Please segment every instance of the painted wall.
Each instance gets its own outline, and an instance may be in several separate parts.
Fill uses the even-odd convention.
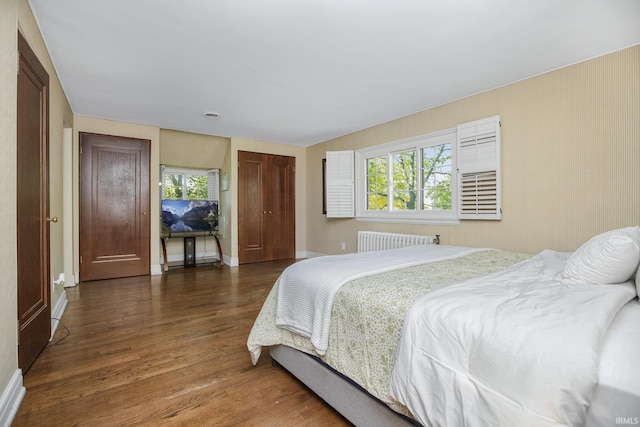
[[[440,234],[444,244],[492,247],[535,254],[545,248],[571,252],[591,236],[610,229],[640,224],[640,46],[636,46],[431,109],[310,147],[307,151],[308,235],[309,251],[330,254],[341,253],[341,241],[346,243],[346,252],[356,251],[357,230],[368,230],[424,234]],[[322,213],[321,161],[327,150],[357,149],[453,127],[458,124],[487,117],[500,114],[502,123],[503,187],[503,219],[499,221],[464,221],[455,226],[397,224],[359,221],[352,219],[327,219]]]
[[[16,113],[17,82],[16,71],[17,33],[21,32],[49,74],[50,106],[50,131],[49,135],[50,153],[50,213],[61,220],[51,226],[51,276],[56,278],[64,271],[63,262],[62,186],[63,174],[62,162],[63,140],[63,127],[73,125],[73,115],[34,19],[26,0],[1,0],[0,5],[0,95],[0,164],[4,193],[4,202],[0,206],[0,215],[4,238],[0,240],[0,269],[3,273],[3,279],[0,285],[0,392],[4,391],[17,370],[17,300],[16,235],[15,219],[16,205]],[[53,309],[60,300],[64,291],[63,286],[56,286],[52,291],[50,304]]]
[[[230,142],[229,138],[214,136],[164,129],[160,129],[160,163],[171,166],[207,169],[212,168],[221,168],[226,152],[229,148]]]
[[[160,163],[169,166],[208,169],[222,169],[225,157],[230,145],[230,139],[228,138],[170,130],[160,129]],[[198,257],[203,256],[216,256],[217,250],[214,237],[197,237],[196,242],[196,249]],[[169,261],[175,260],[180,264],[184,254],[183,239],[167,239],[167,254]],[[222,211],[222,205],[225,201],[221,200],[219,207]]]

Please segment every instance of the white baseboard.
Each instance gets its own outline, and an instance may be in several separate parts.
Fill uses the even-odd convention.
[[[153,264],[152,266],[151,264],[151,269],[150,274],[153,275],[162,275],[162,266],[159,264]]]
[[[51,313],[51,338],[53,337],[56,331],[59,324],[59,319],[61,319],[64,312],[66,308],[68,301],[66,296],[66,292],[63,292],[57,302]]]
[[[234,258],[224,255],[223,256],[224,264],[227,266],[234,267],[239,265],[239,259],[238,257],[234,257]]]
[[[17,369],[12,376],[12,377],[0,396],[0,427],[9,427],[16,415],[20,405],[24,397],[26,391],[23,385],[23,378],[21,370]]]
[[[64,285],[65,288],[75,287],[77,284],[77,282],[75,278],[76,276],[73,274],[65,274],[65,278]]]

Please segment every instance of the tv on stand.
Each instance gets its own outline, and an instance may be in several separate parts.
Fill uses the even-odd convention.
[[[161,236],[184,235],[212,235],[217,232],[218,222],[218,202],[205,200],[162,200],[161,205]]]

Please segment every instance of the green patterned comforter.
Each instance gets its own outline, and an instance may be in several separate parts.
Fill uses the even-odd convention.
[[[444,286],[493,273],[530,257],[530,255],[502,251],[491,250],[474,253],[463,257],[419,265],[350,281],[340,288],[333,303],[328,349],[322,360],[357,383],[398,412],[408,414],[406,408],[394,401],[389,394],[389,380],[395,359],[396,346],[399,339],[405,313],[413,302],[419,297]],[[247,344],[254,364],[258,361],[262,347],[283,344],[318,357],[309,339],[275,326],[278,281],[277,281],[266,300],[249,336]]]

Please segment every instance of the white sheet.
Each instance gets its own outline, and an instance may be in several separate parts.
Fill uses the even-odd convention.
[[[569,254],[550,251],[544,251],[535,257],[495,274],[438,290],[423,297],[414,303],[406,316],[391,382],[391,393],[401,403],[407,406],[421,423],[430,426],[536,426],[583,425],[598,378],[599,354],[607,329],[621,307],[636,296],[633,285],[588,285],[563,282],[561,274]]]
[[[350,280],[405,267],[467,255],[471,253],[488,249],[435,245],[419,245],[385,251],[378,251],[312,258],[292,265],[285,270],[278,280],[278,300],[276,318],[276,325],[309,338],[318,354],[324,355],[327,349],[331,309],[335,295],[342,285]]]

